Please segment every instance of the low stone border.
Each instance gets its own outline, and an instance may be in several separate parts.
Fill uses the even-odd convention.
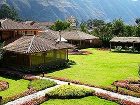
[[[114,88],[112,87],[105,87],[97,86],[89,84],[84,83],[76,80],[72,80],[63,78],[56,77],[48,76],[46,77],[49,78],[58,80],[72,83],[80,85],[85,85],[86,86],[99,88],[113,92],[118,93],[125,95],[128,95],[140,98],[140,93],[135,92],[130,90],[126,90],[124,91],[123,89],[119,89],[115,87]]]

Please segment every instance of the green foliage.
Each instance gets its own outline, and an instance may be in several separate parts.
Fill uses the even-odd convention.
[[[124,30],[124,24],[123,20],[119,19],[118,20],[114,20],[112,24],[112,34],[116,36],[123,36]]]
[[[9,6],[5,4],[3,4],[0,9],[0,19],[7,18],[9,18],[13,20],[20,20],[20,19],[16,10],[12,7],[12,8]]]
[[[57,99],[61,98],[68,99],[70,98],[83,97],[91,95],[94,91],[93,90],[78,86],[70,85],[63,85],[61,86],[57,88],[56,88],[48,93],[46,94],[53,98],[59,98]]]
[[[103,44],[103,47],[109,47],[109,42],[112,38],[117,36],[118,37],[140,37],[140,18],[136,19],[136,21],[137,25],[128,25],[124,23],[122,19],[118,19],[114,20],[111,22],[105,22],[102,20],[95,19],[91,19],[86,22],[81,23],[80,27],[81,29],[81,31],[92,34],[93,35],[98,37],[102,40]],[[89,29],[93,31],[90,32],[88,31]]]
[[[131,25],[128,25],[124,26],[124,36],[129,37],[136,35],[135,34],[135,27]]]
[[[40,79],[35,80],[31,81],[30,85],[29,83],[29,88],[33,88],[37,90],[41,90],[51,87],[55,86],[57,84],[53,81],[48,80],[44,79],[46,80]]]
[[[81,32],[82,31],[87,33],[88,32],[86,23],[84,22],[83,21],[80,25]]]
[[[140,18],[137,18],[135,21],[137,24],[138,26],[140,23]]]
[[[99,27],[105,24],[106,23],[102,20],[94,19],[89,19],[87,22],[87,24],[88,28]]]
[[[113,37],[112,32],[112,24],[110,23],[105,24],[107,25],[100,26],[97,28],[98,27],[94,28],[94,29],[91,34],[92,34],[98,37],[102,40],[104,47],[105,47],[109,45],[109,42],[112,38]]]
[[[135,30],[136,31],[136,35],[134,36],[140,37],[140,25],[138,25]]]
[[[51,26],[51,29],[56,31],[60,31],[68,29],[70,27],[70,23],[69,23],[65,21],[57,20],[54,25]]]

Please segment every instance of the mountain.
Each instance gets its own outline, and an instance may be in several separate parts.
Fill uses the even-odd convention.
[[[107,21],[111,21],[116,18],[122,18],[125,22],[130,23],[134,23],[135,18],[136,18],[140,17],[140,0],[1,0],[0,3],[0,4],[5,3],[9,4],[10,6],[14,6],[18,11],[20,15],[21,16],[26,19],[31,19],[41,21],[54,21],[57,19],[64,19],[71,15],[76,17],[79,21],[85,20],[93,18],[103,19]]]

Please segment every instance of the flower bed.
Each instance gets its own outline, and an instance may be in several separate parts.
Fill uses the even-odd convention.
[[[135,92],[140,93],[140,85],[139,81],[127,80],[119,80],[121,81],[116,81],[112,84],[115,86],[127,89],[128,90],[134,91]]]
[[[5,81],[1,81],[0,79],[0,91],[3,91],[9,88],[9,83]]]
[[[45,95],[47,95],[51,98],[60,99],[72,99],[79,98],[87,96],[91,96],[93,92],[94,94],[94,91],[93,90],[78,86],[72,85],[63,85],[59,87],[54,89],[48,93]]]
[[[130,101],[126,99],[124,100],[118,99],[120,98],[115,98],[107,94],[103,93],[95,93],[97,94],[93,94],[100,98],[108,100],[113,101],[121,105],[140,105],[140,101],[139,103],[134,102],[130,102]]]
[[[76,50],[69,50],[69,54],[72,55],[88,55],[93,53],[89,51]]]

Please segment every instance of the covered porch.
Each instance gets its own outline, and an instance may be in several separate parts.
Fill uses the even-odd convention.
[[[120,51],[127,51],[136,52],[140,52],[140,37],[117,37],[113,38],[110,42],[110,52],[112,48],[113,49]]]

